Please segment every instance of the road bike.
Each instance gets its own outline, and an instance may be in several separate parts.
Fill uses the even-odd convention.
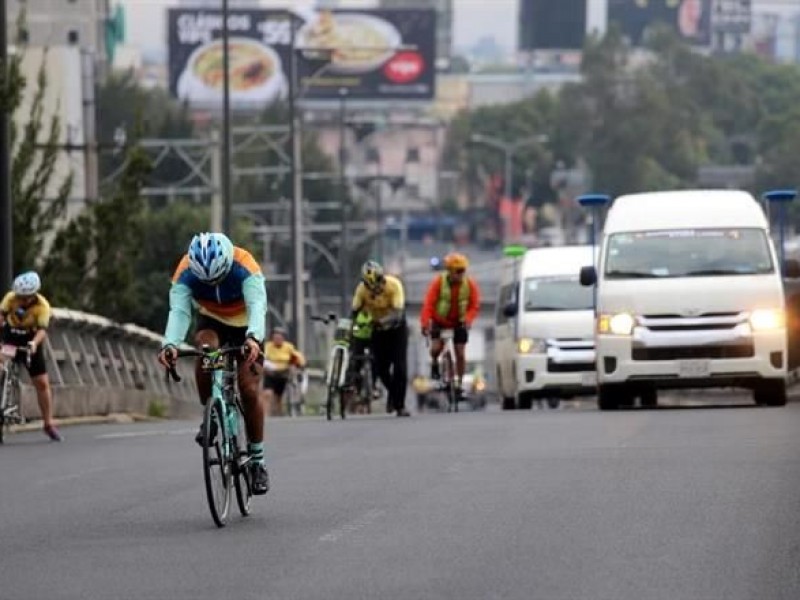
[[[326,406],[326,419],[331,421],[337,397],[339,402],[339,412],[342,419],[346,419],[346,380],[351,357],[350,350],[352,320],[348,318],[337,319],[336,313],[329,313],[327,317],[311,316],[312,320],[319,321],[326,325],[337,323],[326,369],[326,385],[327,389]]]
[[[302,416],[305,402],[305,397],[308,387],[308,376],[305,369],[300,369],[292,368],[283,394],[286,404],[286,414],[291,417]]]
[[[237,503],[242,516],[248,516],[251,510],[252,484],[249,468],[251,461],[247,448],[248,439],[244,425],[244,412],[237,384],[238,358],[242,356],[242,346],[213,349],[204,344],[200,349],[181,349],[177,351],[177,357],[199,357],[201,370],[212,373],[212,394],[205,404],[202,426],[203,438],[203,463],[206,494],[212,518],[218,527],[225,527],[230,507],[231,487],[235,488]],[[173,366],[167,372],[176,383],[182,381]]]
[[[25,423],[25,419],[22,413],[21,404],[21,386],[19,374],[19,370],[22,363],[30,366],[31,355],[29,347],[21,347],[5,344],[0,347],[0,353],[6,358],[0,365],[0,443],[4,443],[5,431],[12,425]]]

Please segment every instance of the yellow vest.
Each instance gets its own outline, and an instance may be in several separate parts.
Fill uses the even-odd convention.
[[[439,296],[436,307],[436,314],[443,319],[447,319],[450,313],[451,301],[451,287],[446,273],[442,273]],[[458,303],[459,319],[464,320],[467,310],[470,294],[470,282],[467,276],[462,281],[459,291]]]

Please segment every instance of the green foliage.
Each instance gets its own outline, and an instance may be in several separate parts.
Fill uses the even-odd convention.
[[[452,123],[442,157],[446,168],[458,169],[474,194],[482,195],[489,174],[503,174],[503,154],[495,149],[468,144],[471,134],[482,133],[511,143],[536,132],[549,135],[548,146],[520,150],[514,166],[514,191],[518,190],[526,168],[534,168],[535,189],[547,188],[554,160],[570,167],[582,159],[588,163],[596,190],[614,194],[656,189],[696,187],[698,168],[707,164],[759,164],[756,192],[778,186],[800,187],[800,110],[796,104],[800,93],[800,68],[794,65],[774,65],[754,55],[743,54],[729,57],[708,57],[695,52],[666,30],[655,31],[649,40],[649,54],[634,56],[614,27],[601,39],[589,39],[584,51],[581,82],[564,86],[556,96],[544,93],[517,103],[479,108],[459,115]]]
[[[60,143],[61,123],[57,116],[45,117],[44,103],[47,86],[46,53],[38,72],[28,114],[23,115],[21,128],[12,118],[10,125],[10,143],[14,153],[11,162],[11,192],[14,203],[13,218],[13,268],[15,273],[38,266],[38,259],[42,256],[47,240],[54,228],[58,227],[66,212],[66,204],[72,189],[73,179],[70,174],[60,179],[56,169]],[[25,49],[23,45],[20,52],[10,58],[7,71],[0,75],[0,104],[5,112],[15,114],[21,108],[24,91],[28,84],[22,72],[22,61]]]

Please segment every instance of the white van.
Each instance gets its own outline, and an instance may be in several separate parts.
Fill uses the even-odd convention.
[[[530,409],[535,399],[559,399],[594,393],[596,380],[593,323],[593,289],[580,286],[578,275],[581,267],[592,263],[593,254],[591,245],[529,249],[520,258],[510,259],[505,268],[498,295],[495,334],[495,362],[498,388],[504,409]]]
[[[617,198],[607,213],[598,269],[589,266],[580,273],[583,285],[597,284],[597,330],[598,404],[603,411],[633,404],[637,396],[643,405],[656,405],[658,389],[712,387],[743,387],[753,391],[756,404],[778,406],[786,404],[787,348],[783,285],[767,220],[760,204],[746,191],[680,191],[637,194]]]

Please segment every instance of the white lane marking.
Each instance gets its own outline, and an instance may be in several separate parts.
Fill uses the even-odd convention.
[[[111,467],[94,467],[96,468],[87,469],[79,472],[37,481],[37,485],[49,484],[69,481],[93,474],[109,470]]]
[[[386,511],[381,509],[373,509],[368,511],[356,519],[338,528],[332,530],[319,538],[319,542],[336,542],[347,536],[351,535],[367,527],[386,514]]]
[[[182,429],[178,430],[153,430],[129,432],[122,432],[102,434],[95,436],[95,439],[120,439],[142,437],[177,435],[183,435],[195,432],[197,430],[189,429]]]

